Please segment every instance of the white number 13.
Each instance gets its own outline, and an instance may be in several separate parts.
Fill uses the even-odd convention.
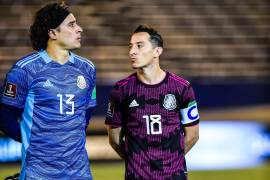
[[[64,102],[68,105],[71,105],[71,111],[67,111],[66,114],[71,115],[75,114],[74,113],[74,101],[72,101],[75,96],[74,94],[65,94],[65,95],[68,99]],[[59,102],[60,100],[59,104],[59,108],[60,114],[63,114],[63,95],[61,94],[57,94],[57,97],[59,97]]]
[[[161,118],[161,115],[144,115],[143,118],[145,118],[146,122],[147,132],[148,135],[155,134],[162,134]]]

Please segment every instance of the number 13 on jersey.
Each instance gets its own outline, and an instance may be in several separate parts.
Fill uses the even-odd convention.
[[[143,117],[146,121],[147,134],[149,135],[162,134],[162,128],[161,119],[161,115],[144,115]]]
[[[73,98],[76,96],[73,94],[65,94],[65,96],[67,99],[65,102],[65,104],[71,106],[71,111],[67,111],[66,114],[71,115],[75,114],[74,113],[74,102]],[[61,94],[57,94],[57,97],[59,97],[59,108],[60,114],[63,114],[63,95]]]

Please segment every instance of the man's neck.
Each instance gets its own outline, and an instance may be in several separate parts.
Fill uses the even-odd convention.
[[[60,64],[64,64],[68,61],[69,55],[69,51],[67,50],[61,49],[58,47],[50,45],[51,46],[48,46],[46,50],[51,59],[52,59],[58,63]]]
[[[137,75],[140,81],[141,81],[146,84],[152,85],[160,83],[165,77],[167,73],[158,66],[154,66],[156,67],[150,67],[139,69],[137,71]]]

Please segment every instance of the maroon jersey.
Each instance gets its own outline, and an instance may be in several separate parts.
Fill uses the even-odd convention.
[[[126,157],[126,179],[130,180],[135,179],[141,180],[144,179],[149,179],[153,180],[158,179],[182,180],[187,179],[184,152],[184,137],[183,126],[192,125],[199,123],[199,117],[197,107],[193,90],[189,82],[171,73],[167,72],[163,81],[158,84],[152,85],[148,85],[141,82],[137,77],[136,73],[131,75],[125,79],[117,82],[111,93],[109,100],[109,105],[105,123],[110,126],[115,127],[121,127],[124,135],[123,141],[124,145],[124,150]]]

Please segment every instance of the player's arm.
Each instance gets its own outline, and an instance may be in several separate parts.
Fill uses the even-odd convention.
[[[196,143],[199,139],[199,124],[195,124],[197,125],[189,126],[185,126],[184,129],[185,143],[185,147],[184,151],[186,155],[189,151]]]
[[[114,88],[113,88],[109,98],[108,106],[105,123],[107,126],[107,130],[108,134],[109,142],[111,146],[117,153],[122,159],[125,159],[125,151],[123,147],[124,143],[123,139],[124,135],[122,125],[122,121],[124,118],[122,113],[124,109],[120,108],[124,106],[122,105],[123,99],[123,93],[120,87],[116,84]]]
[[[122,128],[120,127],[115,128],[115,127],[108,126],[107,130],[108,132],[109,142],[111,146],[117,153],[122,159],[125,159],[125,155],[124,150],[122,144],[122,136],[121,134]]]
[[[181,123],[183,127],[184,131],[185,142],[184,153],[187,154],[190,150],[196,143],[199,139],[199,123],[200,119],[198,111],[197,103],[195,99],[195,95],[193,90],[191,86],[189,86],[186,90],[183,96],[184,96],[184,99],[183,103],[184,105],[181,110],[180,108],[181,119]]]
[[[197,106],[197,104],[195,100],[189,103],[188,107],[185,108],[180,110],[180,111],[182,118],[181,123],[183,127],[184,131],[185,142],[185,146],[184,151],[186,155],[189,151],[196,143],[199,139],[199,116]]]
[[[96,96],[96,71],[95,67],[91,67],[92,71],[89,72],[91,72],[89,76],[90,76],[92,80],[91,83],[92,81],[88,94],[89,92],[88,97],[91,97],[89,98],[88,99],[88,103],[86,104],[88,104],[85,115],[86,122],[85,125],[85,131],[86,131],[89,124],[90,120],[92,116],[92,109],[97,105]]]
[[[24,110],[13,106],[11,106],[1,103],[0,106],[0,130],[4,132],[7,136],[17,141],[22,142],[21,133],[20,127],[19,120],[22,114],[23,111]]]
[[[1,130],[8,136],[12,138],[17,141],[21,142],[21,136],[19,120],[21,118],[23,111],[25,103],[26,98],[28,93],[28,76],[27,71],[16,65],[14,65],[11,70],[7,73],[4,85],[4,88],[0,98],[0,122]]]

